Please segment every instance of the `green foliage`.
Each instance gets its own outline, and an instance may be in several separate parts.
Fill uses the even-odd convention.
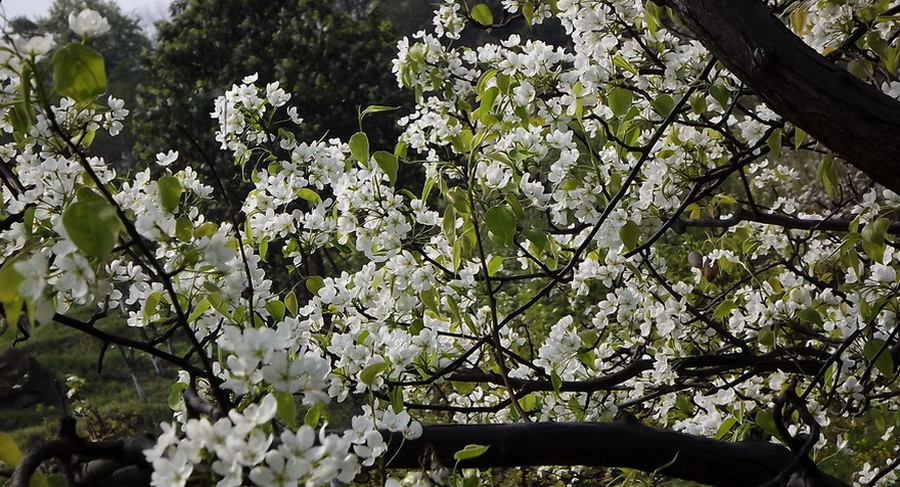
[[[476,458],[484,454],[489,449],[488,445],[469,444],[462,449],[454,453],[454,459],[458,461],[471,459]]]
[[[79,250],[90,256],[102,259],[108,256],[114,247],[117,239],[120,226],[115,208],[111,205],[101,196],[87,188],[82,188],[78,193],[78,199],[68,207],[63,215],[63,224],[70,238]]]
[[[150,41],[144,33],[137,18],[126,15],[115,2],[108,0],[55,0],[46,16],[38,19],[35,24],[18,23],[20,29],[33,28],[35,32],[53,33],[59,45],[82,40],[70,28],[68,22],[68,14],[88,8],[98,11],[109,23],[111,27],[110,31],[89,41],[90,49],[101,55],[104,61],[105,77],[108,81],[105,91],[125,101],[125,109],[134,111],[137,106],[137,97],[136,88],[146,78],[146,72],[140,62],[136,62],[142,52],[150,47]],[[105,157],[110,163],[124,160],[127,166],[133,164],[134,131],[127,124],[116,138],[101,133],[97,137],[94,154]]]
[[[356,119],[360,109],[373,105],[402,106],[408,97],[400,92],[389,68],[394,52],[394,35],[389,25],[374,18],[357,20],[335,10],[333,4],[324,0],[277,0],[262,2],[246,0],[177,0],[171,7],[172,20],[160,23],[157,47],[145,56],[145,67],[154,75],[139,88],[146,109],[134,119],[140,135],[137,148],[143,160],[152,160],[155,153],[174,148],[182,152],[184,161],[200,161],[207,157],[219,157],[218,143],[214,141],[214,121],[208,116],[213,100],[236,81],[257,72],[261,83],[279,81],[284,90],[294,95],[289,105],[296,106],[304,120],[301,133],[295,134],[300,140],[340,137],[346,140],[359,129]],[[392,147],[398,131],[388,120],[393,116],[370,109],[374,122],[366,130],[374,148]],[[227,180],[231,179],[230,163],[218,165],[217,171]]]
[[[104,62],[104,57],[81,43],[70,43],[56,51],[53,57],[54,77],[54,88],[59,94],[70,97],[79,102],[90,102],[107,91],[107,86]]]

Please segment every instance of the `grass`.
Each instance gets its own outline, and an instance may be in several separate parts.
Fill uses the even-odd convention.
[[[107,348],[101,365],[100,358],[103,345],[98,339],[56,323],[47,323],[34,328],[29,339],[13,346],[14,339],[22,335],[12,328],[0,335],[0,352],[14,346],[28,353],[50,372],[57,385],[56,401],[46,404],[38,404],[26,409],[0,409],[0,431],[8,432],[23,450],[54,437],[60,417],[67,412],[72,413],[73,401],[65,396],[67,391],[66,378],[74,374],[86,379],[78,397],[92,414],[87,418],[79,418],[79,431],[90,439],[125,438],[147,433],[155,435],[158,431],[158,423],[172,418],[167,405],[167,398],[177,372],[171,367],[165,368],[162,375],[158,374],[148,356],[139,352],[133,354],[133,369],[146,395],[146,401],[138,398],[127,363],[118,350],[111,345]],[[110,332],[126,335],[138,335],[120,320],[109,318],[98,321],[96,326]]]

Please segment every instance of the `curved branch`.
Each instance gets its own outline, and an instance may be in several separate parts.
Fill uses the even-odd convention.
[[[671,6],[701,43],[733,73],[760,96],[770,108],[811,135],[824,145],[842,156],[878,183],[896,192],[900,192],[900,174],[894,161],[900,161],[900,113],[900,102],[858,79],[829,61],[806,44],[773,15],[765,3],[759,0],[667,0],[667,5]]]
[[[385,458],[391,459],[387,466],[391,468],[427,468],[433,460],[447,466],[489,468],[552,465],[632,468],[715,486],[742,487],[756,487],[769,481],[791,467],[795,457],[791,451],[781,446],[761,441],[727,442],[687,434],[655,429],[639,424],[623,422],[607,423],[548,423],[477,425],[426,425],[420,438],[405,441],[399,433],[383,432],[386,441],[390,446]],[[456,463],[452,455],[470,444],[489,445],[488,450],[480,457]],[[813,485],[824,487],[847,486],[841,481],[817,471]]]

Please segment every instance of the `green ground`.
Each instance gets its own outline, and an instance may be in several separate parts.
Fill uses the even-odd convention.
[[[71,412],[78,403],[65,397],[67,391],[66,378],[74,373],[86,380],[77,397],[91,414],[79,419],[79,430],[88,438],[97,440],[157,432],[159,422],[172,417],[166,401],[176,372],[170,367],[163,369],[163,375],[158,374],[147,356],[138,352],[133,355],[133,368],[147,397],[143,402],[138,397],[128,367],[119,350],[111,346],[106,351],[102,366],[98,372],[99,359],[102,344],[99,340],[56,323],[49,323],[34,328],[31,338],[14,346],[36,358],[56,379],[58,392],[51,391],[54,400],[23,409],[0,409],[0,431],[9,432],[24,451],[40,442],[54,437],[63,405]],[[104,319],[96,325],[105,330],[126,333],[130,331],[120,320]],[[14,329],[8,329],[0,337],[0,352],[12,347],[14,339],[21,334]]]

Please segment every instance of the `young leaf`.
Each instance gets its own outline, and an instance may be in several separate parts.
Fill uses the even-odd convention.
[[[183,391],[187,388],[187,384],[183,382],[176,382],[172,387],[167,402],[170,409],[174,411],[178,411],[180,410],[183,398]]]
[[[388,177],[392,184],[396,184],[398,170],[399,166],[398,159],[395,155],[385,151],[376,151],[373,156],[376,162],[381,169]]]
[[[775,157],[779,157],[781,155],[782,141],[782,129],[775,129],[767,139],[767,144],[770,150]]]
[[[877,339],[872,339],[865,343],[863,350],[863,354],[869,362],[874,362],[875,367],[887,378],[893,378],[894,364],[890,347],[885,347],[885,340]]]
[[[491,11],[489,7],[483,3],[474,6],[471,10],[470,14],[473,20],[474,20],[483,26],[488,27],[493,26],[493,16]]]
[[[640,228],[634,221],[629,220],[621,229],[619,233],[623,243],[628,250],[632,250],[637,247],[641,233]]]
[[[73,42],[56,51],[52,59],[54,87],[59,94],[69,97],[79,102],[87,102],[92,101],[107,90],[107,83],[103,56],[80,43]]]
[[[298,301],[295,293],[292,291],[286,295],[284,299],[284,303],[286,308],[291,314],[291,315],[296,316],[298,309]]]
[[[488,275],[493,277],[502,265],[504,261],[504,257],[497,255],[493,255],[489,260],[487,265]]]
[[[674,108],[676,103],[674,99],[671,95],[667,94],[662,94],[656,98],[651,101],[651,107],[660,115],[664,117],[668,116]]]
[[[114,207],[92,191],[88,190],[79,192],[77,201],[73,203],[64,211],[62,219],[64,227],[74,245],[86,255],[100,259],[107,257],[114,247],[117,239],[120,225]]]
[[[306,286],[309,291],[314,295],[325,286],[323,278],[320,276],[311,276],[306,279]]]
[[[352,157],[367,167],[369,159],[369,142],[367,136],[364,132],[358,132],[351,136],[349,144]]]
[[[476,458],[482,455],[489,449],[489,445],[485,445],[469,444],[462,449],[454,453],[454,459],[459,461]]]
[[[183,189],[178,179],[172,176],[163,176],[157,182],[162,209],[169,213],[172,213],[177,209],[180,198],[183,192]]]
[[[14,261],[10,259],[0,269],[0,303],[6,303],[11,302],[20,298],[18,288],[24,278],[12,265]]]
[[[359,377],[360,382],[367,386],[371,386],[374,382],[377,376],[387,370],[388,366],[388,362],[377,362],[366,367],[360,372]]]
[[[13,469],[18,463],[22,456],[21,451],[10,435],[4,432],[0,432],[0,462]]]
[[[282,321],[284,319],[286,308],[285,304],[278,300],[274,300],[269,302],[265,306],[265,308],[270,315],[274,318],[276,322]]]
[[[145,321],[149,320],[151,316],[155,313],[162,297],[162,291],[156,291],[149,294],[145,302],[143,312],[143,318]]]
[[[275,393],[276,403],[276,416],[289,427],[293,429],[296,427],[296,406],[292,395],[283,391],[279,391]]]
[[[548,243],[548,239],[546,235],[542,230],[535,228],[531,228],[523,231],[523,235],[541,252],[546,248]]]
[[[803,321],[812,323],[820,325],[824,323],[823,319],[819,312],[815,308],[809,307],[798,312],[798,317]]]
[[[320,402],[308,410],[304,417],[304,425],[314,428],[317,426],[322,415],[324,408],[324,403]]]
[[[314,191],[310,189],[306,188],[301,188],[297,193],[298,197],[307,201],[313,204],[317,204],[321,202],[321,197]]]
[[[511,246],[516,232],[516,219],[512,210],[505,205],[500,205],[492,208],[487,211],[485,215],[485,222],[490,232],[497,237],[500,243],[506,246]]]
[[[626,114],[632,105],[633,95],[631,91],[623,88],[615,87],[610,92],[608,96],[608,101],[610,109],[612,110],[615,116],[620,117]]]
[[[370,105],[359,114],[358,119],[360,126],[364,117],[369,114],[384,112],[393,111],[398,109],[401,107],[396,107],[377,105]]]

